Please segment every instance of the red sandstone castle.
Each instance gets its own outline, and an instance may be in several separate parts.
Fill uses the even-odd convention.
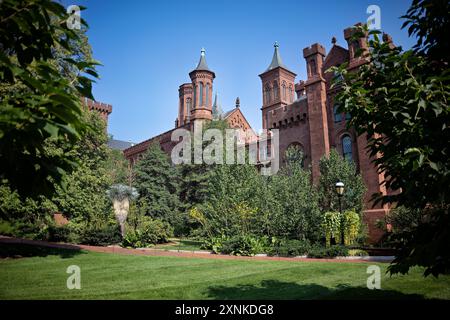
[[[383,217],[389,209],[381,206],[373,207],[369,200],[371,195],[376,192],[386,193],[386,188],[382,185],[383,177],[377,172],[366,151],[367,140],[365,136],[357,136],[354,131],[346,128],[346,122],[351,115],[338,113],[334,98],[339,88],[331,88],[332,74],[324,72],[329,68],[347,62],[350,71],[368,62],[362,57],[355,57],[356,49],[367,50],[367,38],[362,38],[357,41],[351,40],[353,28],[344,29],[344,36],[348,44],[347,49],[336,44],[335,37],[332,41],[333,45],[327,55],[324,46],[317,43],[303,49],[303,57],[306,61],[307,69],[307,79],[295,82],[296,74],[283,64],[277,43],[275,43],[273,58],[268,68],[261,74],[263,102],[261,109],[263,129],[279,129],[280,156],[283,157],[288,147],[295,145],[303,150],[305,157],[305,167],[311,167],[313,182],[317,182],[319,177],[319,159],[324,155],[329,154],[331,148],[335,148],[347,161],[353,161],[361,174],[368,190],[366,194],[364,218],[369,227],[369,236],[372,241],[379,239],[381,232],[375,225],[375,221]],[[223,114],[216,97],[213,104],[213,82],[216,74],[210,70],[206,62],[205,52],[202,48],[200,60],[196,68],[188,74],[191,82],[183,84],[179,87],[179,104],[178,117],[175,122],[175,128],[184,127],[190,129],[195,121],[208,121],[219,117],[227,121],[231,128],[252,129],[239,108],[239,98],[236,102],[236,108]],[[132,166],[146,150],[150,143],[158,141],[165,152],[170,153],[176,142],[170,141],[173,129],[144,141],[123,151]]]

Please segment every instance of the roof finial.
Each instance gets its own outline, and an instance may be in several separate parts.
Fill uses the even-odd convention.
[[[333,45],[335,45],[337,41],[336,39],[337,38],[333,36],[331,41]]]
[[[202,46],[201,52],[201,56],[205,56],[205,50]]]
[[[280,47],[279,46],[278,42],[276,41],[275,40],[274,47],[276,48]]]
[[[236,103],[236,108],[239,108],[240,106],[240,100],[238,96],[236,99],[235,105]]]

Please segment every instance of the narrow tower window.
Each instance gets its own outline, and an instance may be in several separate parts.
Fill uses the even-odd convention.
[[[206,102],[205,104],[208,108],[209,102],[209,85],[206,85],[205,88],[205,102]]]
[[[197,104],[197,85],[194,85],[194,95],[193,99],[194,99],[193,101],[194,105],[194,109],[196,108]]]
[[[279,96],[279,90],[278,83],[279,82],[275,81],[273,86],[274,96],[274,100],[278,100]]]
[[[203,87],[203,83],[200,83],[200,90],[199,94],[200,98],[200,102],[199,106],[203,106],[203,91],[204,91]]]
[[[187,105],[186,110],[187,114],[186,116],[188,122],[190,118],[191,106],[191,100],[189,97],[186,102],[186,107]]]
[[[270,86],[267,84],[265,88],[265,103],[268,104],[271,102],[271,93]]]
[[[342,139],[342,144],[343,156],[347,161],[351,162],[353,161],[352,150],[352,143],[351,139],[349,135],[345,135]]]

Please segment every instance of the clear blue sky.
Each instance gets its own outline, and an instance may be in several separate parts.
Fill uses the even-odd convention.
[[[411,0],[382,1],[350,0],[335,1],[315,0],[262,0],[152,1],[146,0],[114,1],[110,0],[70,1],[63,0],[65,4],[78,4],[88,7],[81,15],[90,25],[88,34],[95,58],[104,64],[98,69],[102,78],[94,86],[94,95],[96,99],[113,105],[108,131],[117,139],[138,142],[173,128],[178,108],[178,85],[190,81],[188,74],[198,63],[201,48],[205,47],[208,66],[215,72],[214,91],[218,91],[222,107],[226,111],[234,107],[235,97],[240,96],[242,110],[254,129],[261,128],[260,108],[262,103],[261,84],[258,75],[268,67],[272,58],[274,41],[279,41],[281,54],[284,64],[297,74],[296,82],[305,78],[305,65],[301,49],[318,41],[330,50],[332,36],[336,36],[338,44],[346,47],[342,30],[358,22],[366,22],[368,16],[365,12],[369,4],[377,4],[381,9],[381,29],[392,35],[395,43],[409,49],[414,41],[408,38],[406,30],[401,30],[402,21],[398,18],[405,13],[410,4]]]

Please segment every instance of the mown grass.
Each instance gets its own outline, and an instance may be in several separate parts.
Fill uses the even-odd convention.
[[[171,243],[161,245],[157,245],[151,248],[157,249],[168,250],[176,250],[193,251],[197,251],[202,250],[200,241],[191,240],[183,239],[171,239]]]
[[[0,244],[0,293],[0,299],[421,299],[425,298],[450,299],[450,275],[435,279],[430,277],[423,278],[421,269],[415,269],[408,275],[391,277],[385,274],[387,264],[378,264],[382,271],[381,290],[370,290],[366,287],[368,263],[309,262],[228,260],[170,257],[136,256],[41,248],[41,249]],[[81,290],[69,290],[66,286],[68,275],[66,271],[69,265],[78,265],[81,269]]]

